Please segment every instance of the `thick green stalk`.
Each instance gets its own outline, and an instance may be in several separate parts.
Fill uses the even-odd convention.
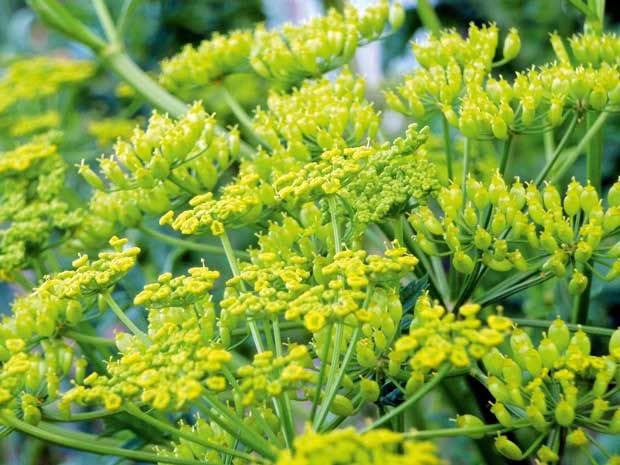
[[[334,196],[328,196],[328,202],[334,239],[334,247],[335,253],[339,253],[341,250],[341,239],[337,217],[337,208],[336,201]]]
[[[71,431],[67,430],[66,433],[60,434],[45,430],[42,427],[34,426],[19,419],[5,410],[0,413],[0,421],[24,433],[61,446],[71,448],[102,455],[108,455],[127,458],[139,461],[154,463],[159,463],[163,462],[171,464],[184,465],[214,465],[207,462],[190,459],[159,455],[152,453],[104,445],[100,442],[96,436],[92,436],[90,441],[74,437]]]
[[[150,346],[151,342],[147,334],[140,330],[123,311],[114,300],[108,290],[103,295],[105,300],[116,315],[134,335],[138,337],[146,346]]]
[[[79,342],[99,346],[116,347],[116,344],[114,340],[102,337],[94,336],[82,333],[82,332],[74,330],[67,330],[63,332],[63,335],[72,339],[77,342]]]
[[[392,409],[384,415],[383,415],[368,426],[363,429],[362,432],[366,432],[376,428],[388,421],[396,415],[405,410],[411,405],[416,402],[424,396],[436,386],[448,373],[450,369],[450,365],[446,363],[441,366],[433,378],[426,383],[411,396],[398,406]]]
[[[332,356],[327,380],[328,392],[332,389],[337,375],[343,335],[344,335],[344,329],[342,321],[338,321],[334,324],[336,329],[335,340],[332,351]],[[324,400],[319,409],[318,413],[313,422],[313,429],[318,430],[319,425],[324,419],[327,413],[326,402]],[[332,343],[329,340],[327,344]]]
[[[215,254],[220,255],[225,255],[225,252],[223,248],[218,246],[194,242],[174,237],[168,235],[143,225],[139,225],[138,229],[145,234],[150,236],[162,242],[175,246],[181,247],[190,250]],[[247,252],[239,250],[234,250],[235,255],[245,259],[251,258]]]
[[[282,411],[283,416],[282,420],[283,426],[283,431],[288,446],[291,447],[293,439],[295,435],[295,429],[290,398],[286,393],[282,393],[278,398]],[[281,335],[280,330],[280,322],[278,316],[272,316],[272,325],[274,336],[274,341],[276,356],[279,357],[283,356]]]
[[[421,21],[423,25],[433,33],[433,34],[438,35],[441,28],[441,24],[439,19],[432,6],[428,0],[418,0],[417,5],[417,11]]]
[[[326,361],[328,356],[330,344],[329,343],[325,343],[322,350],[320,360],[321,362],[319,371],[319,375],[314,394],[310,416],[310,422],[313,423],[315,419],[315,417],[319,403],[321,391],[325,377],[325,373],[327,364]],[[332,322],[326,329],[327,333],[326,338],[327,341],[331,341],[331,337],[334,325]]]
[[[587,158],[587,176],[590,183],[597,191],[600,197],[601,193],[602,163],[603,147],[603,128],[602,126],[595,130],[587,146],[586,154]],[[580,295],[575,297],[573,304],[573,311],[571,317],[571,322],[577,324],[586,324],[591,301],[590,295],[593,275],[592,270],[593,262],[591,259],[588,266],[584,267],[583,273],[588,281],[585,289]],[[596,122],[594,112],[588,112],[586,116],[586,125],[590,131]]]
[[[447,428],[419,431],[412,431],[404,434],[405,437],[416,439],[431,439],[439,437],[449,437],[484,434],[493,434],[507,431],[518,428],[526,427],[530,422],[525,421],[516,422],[513,427],[507,429],[504,425],[498,424],[487,425],[474,427],[456,428]]]
[[[103,29],[105,35],[111,45],[116,45],[120,43],[118,35],[116,28],[109,11],[105,3],[105,0],[91,0],[100,23]]]

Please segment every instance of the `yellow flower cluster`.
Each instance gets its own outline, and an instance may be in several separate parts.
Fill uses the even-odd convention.
[[[57,93],[62,86],[74,84],[85,80],[91,77],[95,70],[94,66],[91,62],[67,59],[58,57],[40,56],[14,61],[8,66],[0,80],[0,114],[20,100],[32,100],[42,98]]]
[[[277,152],[284,151],[290,156],[302,161],[314,158],[326,149],[360,145],[374,139],[379,128],[379,113],[364,98],[364,81],[360,78],[354,78],[349,69],[344,69],[333,82],[324,77],[314,81],[305,81],[298,89],[294,89],[290,94],[273,92],[268,96],[268,110],[258,109],[253,122],[253,130]]]
[[[312,363],[308,349],[305,345],[293,345],[288,348],[288,354],[281,356],[276,356],[270,351],[265,351],[255,355],[252,364],[242,366],[236,371],[239,378],[239,388],[241,395],[241,404],[246,407],[264,404],[268,401],[283,394],[288,395],[302,389],[315,378],[313,373],[307,369]]]
[[[326,263],[318,258],[312,274],[319,284],[310,288],[288,304],[285,314],[286,320],[296,320],[302,318],[307,329],[314,333],[321,331],[327,323],[336,320],[345,320],[355,325],[357,321],[362,324],[372,321],[374,314],[367,309],[374,287],[389,287],[411,272],[418,262],[417,258],[407,253],[405,248],[399,247],[386,251],[386,256],[368,255],[364,250],[339,252],[334,256],[333,261]],[[361,304],[366,300],[366,304]]]
[[[207,326],[213,326],[214,314],[212,304],[207,300],[203,305],[194,307],[175,307],[155,308],[149,311],[149,336],[151,344],[147,346],[138,338],[125,333],[117,333],[117,344],[122,355],[119,359],[108,361],[108,375],[93,373],[85,379],[83,383],[64,394],[61,407],[68,409],[72,403],[85,404],[103,404],[107,410],[118,410],[124,401],[136,400],[147,404],[158,410],[181,410],[187,407],[187,403],[196,399],[205,390],[219,392],[226,389],[227,383],[222,371],[232,359],[232,355],[215,344]]]
[[[53,129],[59,127],[60,123],[60,115],[55,109],[47,112],[35,115],[28,115],[20,116],[11,126],[9,130],[10,134],[14,137],[20,137],[48,129]]]
[[[512,328],[512,321],[505,317],[496,315],[490,316],[485,325],[477,316],[481,306],[474,304],[466,304],[460,307],[458,314],[460,318],[454,313],[447,312],[443,307],[429,298],[428,294],[422,294],[415,304],[413,319],[408,334],[397,339],[389,356],[389,374],[407,379],[405,390],[406,395],[413,393],[424,382],[424,377],[430,370],[435,369],[445,362],[457,368],[466,368],[473,365],[495,347],[501,344]],[[410,365],[408,371],[401,365],[406,362]]]
[[[196,196],[189,201],[191,209],[183,211],[175,219],[173,210],[168,212],[160,218],[160,224],[169,224],[174,229],[188,235],[209,232],[214,235],[221,235],[226,228],[238,228],[255,222],[265,214],[264,210],[274,205],[276,201],[273,189],[269,184],[263,182],[257,174],[242,174],[235,182],[225,185],[217,198],[210,192]]]
[[[617,375],[617,357],[608,355],[596,356],[591,354],[591,340],[580,328],[571,336],[569,329],[562,320],[556,318],[536,348],[527,332],[520,329],[514,330],[510,338],[510,352],[494,349],[483,357],[483,361],[488,377],[481,378],[495,399],[491,410],[503,426],[511,427],[518,421],[527,420],[527,425],[545,433],[554,424],[572,429],[569,441],[574,445],[584,445],[586,437],[580,427],[617,434],[620,429],[620,414],[614,409],[607,393],[613,380]],[[545,450],[538,453],[546,454]]]
[[[620,56],[620,39],[613,33],[596,34],[591,32],[574,35],[568,39],[572,53],[577,63],[596,67],[607,64],[612,66],[618,64],[618,60]],[[556,33],[551,33],[551,42],[555,53],[559,61],[563,63],[570,63],[570,59],[565,47],[560,36]]]
[[[350,427],[336,430],[325,433],[320,433],[310,430],[295,438],[294,450],[288,449],[282,452],[275,465],[414,465],[439,465],[440,461],[436,454],[435,446],[429,442],[416,442],[403,438],[402,434],[383,429],[379,429],[360,434]]]
[[[0,280],[10,280],[13,272],[26,267],[43,251],[51,236],[55,230],[69,232],[79,224],[83,215],[80,209],[71,210],[61,195],[64,184],[66,165],[58,153],[55,145],[42,140],[22,145],[11,151],[0,153],[0,224],[4,224],[0,232]]]
[[[193,267],[188,270],[189,276],[181,276],[173,277],[172,273],[167,273],[160,275],[157,282],[146,285],[143,290],[134,298],[134,305],[143,305],[148,308],[177,307],[186,307],[210,297],[205,293],[212,288],[214,283],[219,277],[219,272],[205,267]]]

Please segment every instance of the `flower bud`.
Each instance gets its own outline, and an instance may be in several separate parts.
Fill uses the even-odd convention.
[[[499,453],[505,457],[511,460],[521,460],[523,454],[521,450],[515,443],[511,441],[504,435],[499,435],[495,440],[495,446]]]
[[[570,340],[570,332],[567,326],[563,320],[556,318],[550,326],[548,332],[548,336],[550,340],[554,343],[560,354],[562,354],[568,347]]]
[[[390,6],[389,15],[389,21],[391,28],[395,31],[401,28],[404,23],[406,14],[403,7],[400,3],[396,2]]]
[[[558,424],[565,427],[570,425],[574,422],[575,414],[574,407],[564,400],[557,403],[554,414],[556,420]]]
[[[614,357],[616,360],[620,360],[620,328],[617,328],[612,334],[610,338],[608,347],[610,355]]]
[[[474,262],[469,255],[459,249],[454,255],[453,261],[453,265],[456,270],[461,273],[466,274],[471,274],[473,270],[474,266]]]
[[[499,422],[499,423],[508,428],[512,426],[513,422],[512,417],[502,402],[495,402],[491,408],[491,412],[495,415]]]
[[[360,382],[360,393],[363,400],[370,402],[375,402],[378,400],[380,393],[380,389],[378,384],[376,381],[366,378],[362,378]]]
[[[569,282],[568,287],[569,294],[574,296],[581,295],[587,287],[588,283],[588,279],[584,274],[577,270],[575,270]]]
[[[620,177],[619,180],[614,183],[610,188],[607,195],[608,205],[611,207],[616,207],[620,206]]]
[[[457,415],[456,419],[456,423],[457,427],[462,428],[475,428],[484,426],[483,420],[473,415],[467,414],[465,415]],[[472,433],[466,435],[469,437],[475,439],[479,439],[483,437],[484,433]]]
[[[520,51],[521,45],[521,41],[517,29],[511,28],[504,42],[503,49],[503,56],[505,60],[510,60],[516,57]]]
[[[579,329],[573,336],[570,340],[569,348],[574,348],[586,356],[590,355],[591,347],[591,343],[589,338],[585,332]]]

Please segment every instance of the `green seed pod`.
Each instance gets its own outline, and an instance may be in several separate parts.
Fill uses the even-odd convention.
[[[591,413],[590,418],[594,423],[600,420],[609,407],[609,402],[602,399],[598,398],[593,401],[593,408]]]
[[[504,359],[504,365],[502,369],[503,376],[507,383],[513,385],[520,386],[522,382],[522,371],[518,364],[514,360],[510,359]]]
[[[105,185],[101,179],[88,165],[84,164],[84,159],[79,166],[78,173],[95,189],[101,191],[105,191],[106,189]]]
[[[405,389],[405,397],[410,397],[423,385],[424,381],[424,376],[422,372],[418,371],[412,372],[410,377],[406,384]]]
[[[574,408],[571,404],[564,400],[561,400],[556,406],[554,413],[555,418],[558,424],[565,427],[570,425],[573,423],[575,416],[575,412]]]
[[[463,251],[459,250],[460,251],[455,252],[453,260],[453,265],[456,270],[461,273],[468,275],[472,273],[474,267],[474,263],[470,256]]]
[[[620,360],[620,328],[617,328],[612,334],[610,338],[608,347],[610,356],[613,356],[616,360]]]
[[[498,402],[509,403],[511,400],[509,392],[505,384],[498,378],[492,376],[487,379],[487,387],[489,391]]]
[[[78,323],[82,320],[83,316],[83,308],[78,300],[69,300],[65,312],[65,317],[68,323],[74,325]]]
[[[560,356],[559,352],[555,344],[548,337],[544,337],[541,341],[538,348],[539,353],[544,367],[551,369]]]
[[[380,395],[380,388],[377,382],[373,380],[366,378],[362,378],[360,381],[360,393],[363,400],[370,402],[376,402]]]
[[[584,355],[590,355],[591,347],[591,343],[589,338],[586,333],[579,329],[573,336],[570,341],[570,346],[575,348]]]
[[[612,434],[619,434],[620,432],[620,408],[616,408],[616,409],[610,422],[609,431]]]
[[[620,206],[620,177],[619,180],[614,183],[610,188],[607,195],[608,205],[611,207],[616,207]],[[618,86],[620,90],[620,83]]]
[[[495,347],[485,354],[482,360],[487,373],[493,376],[497,377],[502,375],[502,370],[504,363],[504,357],[498,349]]]
[[[456,420],[456,425],[460,428],[475,428],[484,426],[484,422],[479,418],[473,415],[468,414],[464,415],[457,415]],[[475,439],[479,439],[483,437],[485,433],[471,433],[466,436]]]
[[[526,352],[524,356],[525,366],[527,370],[533,377],[537,377],[541,373],[542,369],[542,359],[540,353],[535,349],[531,348]]]
[[[557,453],[555,453],[548,445],[543,445],[538,449],[537,453],[537,457],[540,461],[544,463],[548,462],[553,463],[559,461],[559,457]]]
[[[512,426],[513,422],[512,417],[508,411],[505,407],[503,403],[499,402],[495,402],[491,407],[491,411],[495,416],[499,422],[499,423],[508,428]]]
[[[556,318],[550,326],[548,332],[548,336],[550,340],[554,343],[560,354],[562,354],[568,347],[570,339],[570,332],[564,321],[558,318]]]
[[[511,60],[517,56],[520,50],[521,46],[521,42],[520,37],[516,28],[511,28],[504,42],[503,49],[503,56],[505,60]]]
[[[41,420],[41,414],[40,410],[36,407],[31,405],[23,406],[23,417],[24,421],[32,425],[38,425]]]
[[[74,377],[75,383],[79,385],[82,384],[85,377],[86,371],[88,364],[87,359],[80,358],[75,362],[75,366]]]
[[[529,405],[526,410],[526,414],[527,418],[531,421],[535,429],[541,432],[548,430],[548,425],[546,423],[543,415],[539,409],[533,405]]]
[[[584,292],[586,288],[588,283],[588,278],[579,271],[575,271],[572,276],[569,282],[568,287],[569,294],[576,296],[580,295]]]
[[[607,390],[609,384],[611,380],[611,376],[610,376],[605,372],[598,372],[596,375],[591,392],[596,396],[599,397],[603,396]]]
[[[389,13],[389,21],[391,28],[395,31],[401,28],[404,23],[406,14],[403,7],[400,3],[396,2],[390,6]]]
[[[495,440],[495,446],[499,453],[505,457],[512,460],[521,460],[523,454],[521,450],[515,443],[511,441],[504,435],[499,435]]]
[[[337,393],[334,397],[329,409],[333,414],[341,416],[352,416],[355,410],[351,401],[351,400],[344,396]]]

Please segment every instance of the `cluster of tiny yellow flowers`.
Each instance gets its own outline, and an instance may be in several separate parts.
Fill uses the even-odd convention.
[[[510,351],[494,349],[482,358],[488,376],[478,375],[495,399],[491,410],[501,424],[506,427],[531,427],[542,433],[547,433],[555,424],[569,429],[567,440],[570,444],[581,447],[589,443],[588,437],[582,428],[614,434],[620,432],[620,411],[613,407],[610,397],[613,389],[613,380],[617,377],[618,347],[620,331],[616,331],[609,343],[609,355],[597,356],[591,354],[591,342],[587,334],[580,329],[571,335],[568,327],[561,319],[555,319],[536,347],[527,332],[515,328],[510,338]],[[517,446],[504,436],[499,436],[496,441],[497,449],[509,458],[516,459],[522,454]],[[558,462],[557,447],[553,451],[548,445],[538,449],[538,458],[545,463]]]
[[[591,65],[597,67],[603,65],[604,63],[612,66],[618,64],[618,58],[620,55],[620,39],[613,33],[596,34],[591,32],[586,32],[571,36],[568,40],[573,55],[576,62],[583,65]],[[565,47],[560,36],[556,33],[551,33],[551,42],[555,53],[559,61],[563,63],[570,63],[570,59]]]
[[[4,224],[0,232],[0,280],[11,280],[12,273],[28,266],[41,253],[55,230],[69,233],[81,222],[83,215],[80,209],[70,209],[68,204],[61,195],[64,184],[66,165],[58,153],[56,146],[44,140],[27,143],[7,152],[0,152],[0,224]]]
[[[131,137],[138,122],[132,119],[116,118],[103,118],[105,119],[91,121],[88,126],[88,132],[96,138],[97,144],[101,147],[107,147],[119,138],[128,139]]]
[[[109,362],[107,367],[108,375],[92,374],[85,379],[84,383],[65,393],[62,404],[65,409],[73,402],[85,404],[103,404],[106,409],[113,410],[120,408],[123,400],[129,401],[134,400],[148,404],[159,410],[182,410],[187,402],[195,399],[206,389],[217,393],[226,389],[227,383],[222,371],[231,359],[231,354],[216,345],[214,337],[215,315],[213,305],[206,296],[218,274],[205,268],[192,268],[189,276],[174,278],[163,274],[155,285],[147,285],[144,291],[135,298],[149,308],[148,345],[137,337],[124,333],[117,333],[117,345],[121,353],[121,358]]]
[[[323,433],[319,433],[309,430],[295,439],[294,450],[287,450],[281,453],[276,464],[281,465],[379,465],[385,464],[396,465],[438,465],[440,461],[436,454],[436,447],[431,442],[417,442],[404,438],[402,434],[383,429],[379,429],[360,434],[352,428],[345,428]]]
[[[7,67],[0,81],[0,113],[5,111],[18,101],[39,99],[55,94],[62,86],[78,83],[91,77],[95,70],[93,62],[73,60],[57,57],[39,56],[14,61]]]
[[[484,324],[477,316],[481,306],[474,304],[466,304],[460,307],[458,314],[461,318],[457,317],[456,313],[447,312],[440,304],[431,301],[427,294],[423,294],[416,302],[413,317],[408,334],[398,338],[389,354],[389,372],[392,376],[406,380],[405,395],[413,394],[417,388],[423,384],[425,376],[432,370],[445,363],[460,369],[472,366],[492,349],[501,344],[512,328],[511,319],[498,315],[491,315]],[[402,366],[406,361],[409,366]]]
[[[607,209],[603,208],[596,191],[590,184],[583,186],[573,179],[563,199],[555,187],[549,184],[539,191],[533,182],[524,186],[518,179],[509,187],[497,173],[487,186],[469,176],[466,183],[468,202],[464,206],[462,190],[454,184],[441,190],[437,198],[444,214],[440,218],[429,207],[423,206],[412,212],[409,220],[417,234],[415,240],[422,250],[431,255],[440,255],[449,250],[453,267],[460,273],[471,274],[478,261],[495,271],[505,272],[514,269],[522,272],[539,270],[548,276],[569,277],[569,292],[579,295],[589,283],[583,272],[592,258],[611,269],[602,279],[612,280],[620,274],[619,245],[605,246],[605,240],[613,235],[620,225],[620,181],[609,190]],[[485,218],[485,210],[491,207]],[[615,260],[611,265],[608,260]]]
[[[10,134],[14,137],[20,137],[32,134],[40,131],[57,128],[61,124],[60,115],[55,109],[47,112],[35,115],[24,115],[17,118],[10,128]]]
[[[267,100],[268,110],[258,109],[253,122],[253,129],[276,152],[284,151],[290,156],[302,161],[314,158],[324,150],[337,147],[355,146],[364,144],[369,140],[374,140],[379,128],[379,113],[364,98],[364,81],[360,78],[355,78],[348,69],[343,69],[334,81],[324,78],[313,81],[307,81],[290,93],[282,93],[272,92]]]

